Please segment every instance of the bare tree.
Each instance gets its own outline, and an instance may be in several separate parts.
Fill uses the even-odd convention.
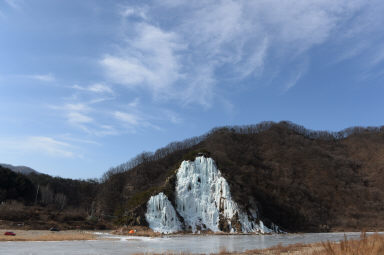
[[[54,202],[54,195],[53,191],[48,187],[50,186],[42,186],[40,190],[41,198],[41,202],[46,205],[51,204]]]
[[[54,196],[54,201],[55,203],[58,208],[58,209],[63,210],[66,205],[67,201],[67,198],[64,194],[60,193],[59,193]]]

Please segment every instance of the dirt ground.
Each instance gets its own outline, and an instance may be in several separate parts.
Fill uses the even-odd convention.
[[[52,241],[87,240],[93,240],[97,238],[95,235],[87,231],[75,230],[68,230],[56,232],[51,231],[47,230],[20,230],[0,229],[0,241]],[[17,235],[13,236],[5,236],[4,233],[8,231],[14,232]]]

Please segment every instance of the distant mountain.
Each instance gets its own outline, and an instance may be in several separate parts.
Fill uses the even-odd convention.
[[[27,175],[32,173],[39,174],[39,172],[29,167],[25,166],[15,166],[8,164],[0,163],[0,166],[7,168],[17,173],[19,173]]]

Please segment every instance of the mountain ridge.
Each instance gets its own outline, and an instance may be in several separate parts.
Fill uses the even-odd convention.
[[[0,163],[0,167],[1,166],[5,168],[9,169],[17,173],[27,174],[26,175],[33,173],[38,174],[40,174],[41,173],[32,168],[25,166],[15,166],[10,164]]]

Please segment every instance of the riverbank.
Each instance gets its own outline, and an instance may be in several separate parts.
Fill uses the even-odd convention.
[[[64,241],[87,240],[93,240],[98,239],[96,235],[87,231],[68,230],[64,231],[56,232],[45,230],[11,230],[17,235],[13,236],[9,236],[3,235],[3,233],[10,230],[0,229],[0,242],[3,241]]]

